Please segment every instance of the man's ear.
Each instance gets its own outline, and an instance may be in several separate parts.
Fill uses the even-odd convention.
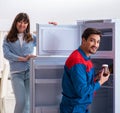
[[[82,44],[84,45],[86,42],[85,38],[82,38]]]

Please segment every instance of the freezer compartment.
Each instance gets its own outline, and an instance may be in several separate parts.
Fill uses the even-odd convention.
[[[104,22],[100,21],[102,22],[91,21],[87,21],[83,23],[80,21],[79,21],[76,23],[80,26],[79,30],[83,32],[86,28],[91,28],[89,27],[94,28],[95,28],[101,31],[102,35],[102,36],[99,49],[97,50],[101,52],[103,51],[104,54],[104,51],[109,53],[109,52],[114,50],[114,39],[115,39],[114,35],[115,31],[114,27],[114,23],[110,22],[111,21],[107,22],[106,20],[106,23],[103,19]],[[80,37],[82,35],[81,33]]]
[[[86,28],[90,28],[90,27],[99,29],[102,33],[102,37],[101,39],[100,46],[97,53],[94,55],[98,56],[101,54],[104,56],[112,56],[112,52],[114,51],[114,44],[115,34],[114,23],[110,23],[112,22],[110,20],[109,23],[106,21],[102,22],[93,22],[91,23],[90,21],[88,22],[83,21],[79,22],[78,20],[77,25],[60,25],[56,26],[50,25],[45,25],[37,24],[37,55],[70,55],[71,52],[79,47],[81,43],[82,39],[81,37],[83,32]]]
[[[80,39],[78,35],[79,35],[78,33],[78,29],[77,25],[60,25],[56,26],[50,25],[42,25],[38,24],[36,25],[37,27],[37,54],[40,55],[69,55],[74,49],[78,48],[78,47],[80,44]]]

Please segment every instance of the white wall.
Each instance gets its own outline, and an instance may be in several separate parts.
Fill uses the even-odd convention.
[[[0,0],[0,30],[5,30],[10,28],[14,18],[19,12],[26,12],[30,16],[31,22],[31,26],[32,30],[35,30],[35,23],[38,22],[44,24],[48,23],[48,21],[56,21],[60,24],[76,24],[76,20],[89,19],[97,19],[116,18],[120,18],[120,0]]]

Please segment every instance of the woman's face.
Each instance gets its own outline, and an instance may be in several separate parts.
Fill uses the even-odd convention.
[[[16,27],[18,31],[18,33],[24,33],[27,28],[28,24],[29,23],[27,23],[22,20],[18,22],[17,21]]]

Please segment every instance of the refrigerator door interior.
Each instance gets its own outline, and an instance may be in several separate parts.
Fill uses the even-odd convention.
[[[62,25],[64,26],[56,25],[58,26],[52,25],[43,25],[37,24],[37,55],[68,55],[80,45],[80,39],[78,35],[79,35],[78,33],[78,29],[77,25]]]
[[[61,99],[61,91],[62,93],[61,85],[61,81],[64,69],[64,63],[66,59],[66,57],[61,57],[63,56],[58,57],[54,56],[50,57],[51,56],[41,56],[36,58],[32,60],[31,61],[31,113],[59,113],[59,106]]]

